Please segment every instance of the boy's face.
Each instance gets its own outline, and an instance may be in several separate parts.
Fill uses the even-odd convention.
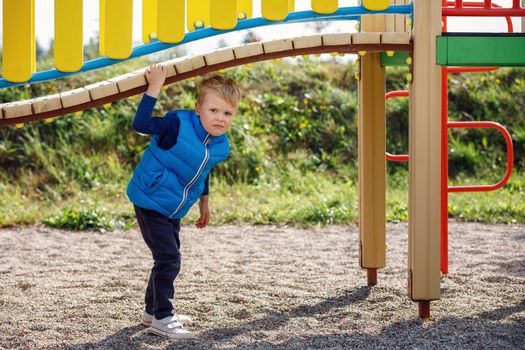
[[[196,102],[195,105],[195,113],[200,116],[201,122],[205,130],[212,136],[219,136],[227,132],[230,128],[237,109],[230,104],[214,91],[208,91],[204,97],[202,103]]]

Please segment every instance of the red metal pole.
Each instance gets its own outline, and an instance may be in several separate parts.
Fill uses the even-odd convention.
[[[442,104],[441,109],[441,252],[440,269],[443,274],[448,274],[448,67],[442,67],[441,77],[442,81],[441,100]],[[443,16],[443,32],[447,32],[447,18]]]
[[[447,67],[448,73],[457,73],[476,72],[487,72],[494,71],[498,69],[498,67]]]
[[[455,8],[443,8],[443,15],[451,17],[453,16],[476,17],[474,16],[485,17],[502,17],[506,16],[515,17],[525,17],[525,9],[505,8],[466,8],[464,7],[459,9]]]
[[[498,130],[504,137],[507,149],[507,168],[504,176],[498,183],[491,185],[482,185],[460,186],[452,186],[448,187],[448,192],[484,192],[497,190],[505,185],[508,181],[512,173],[514,156],[512,139],[510,133],[501,125],[497,123],[488,121],[465,121],[461,122],[448,122],[448,128],[492,128]]]

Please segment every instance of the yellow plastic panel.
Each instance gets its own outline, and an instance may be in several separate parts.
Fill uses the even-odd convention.
[[[158,0],[158,7],[157,16],[158,20],[157,24],[158,36],[159,40],[166,43],[176,43],[181,41],[184,39],[185,31],[185,0]]]
[[[238,18],[241,19],[251,18],[253,15],[253,6],[252,4],[253,0],[238,0]]]
[[[55,67],[59,70],[65,72],[75,72],[80,70],[83,64],[83,0],[55,0],[55,29],[54,52],[54,57]]]
[[[32,59],[31,72],[34,73],[36,72],[36,46],[35,25],[35,9],[34,0],[32,0],[33,2],[31,8],[31,55]]]
[[[33,18],[32,13],[34,6],[34,0],[3,0],[3,77],[7,80],[13,82],[24,82],[30,79],[32,73],[35,51],[33,48],[35,46],[34,35],[34,25],[31,23]]]
[[[155,38],[157,35],[157,0],[142,0],[142,41],[145,43],[149,43],[151,38]]]
[[[295,7],[294,0],[288,0],[288,12],[293,12],[295,11]]]
[[[203,28],[210,25],[210,0],[187,0],[187,27],[189,31],[193,31],[197,29]]]
[[[211,26],[215,29],[222,30],[227,30],[235,28],[237,24],[237,0],[210,0],[210,22]]]
[[[287,17],[290,4],[285,1],[281,0],[262,0],[261,7],[262,16],[267,20],[278,21],[284,20]]]
[[[104,0],[104,5],[102,10],[104,15],[103,21],[104,23],[104,47],[106,56],[113,59],[124,59],[130,57],[132,50],[132,30],[133,0]]]
[[[384,10],[388,8],[390,4],[389,5],[390,0],[362,0],[362,5],[367,9],[373,11],[379,11]]]
[[[105,44],[105,14],[106,0],[100,0],[99,3],[99,18],[100,16],[99,23],[99,52],[100,56],[104,56],[106,55]]]
[[[338,8],[338,0],[312,0],[312,10],[317,13],[324,14],[328,14],[336,12]]]

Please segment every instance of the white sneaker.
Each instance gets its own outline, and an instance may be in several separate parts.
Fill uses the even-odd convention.
[[[193,339],[193,333],[189,331],[184,329],[179,321],[177,316],[169,316],[158,321],[154,316],[148,331],[156,335],[165,336],[174,339]]]
[[[150,326],[153,319],[153,315],[150,314],[145,311],[144,310],[142,320],[142,324],[149,327]],[[186,315],[175,315],[178,319],[179,322],[184,325],[185,324],[191,324],[192,322],[192,318]]]

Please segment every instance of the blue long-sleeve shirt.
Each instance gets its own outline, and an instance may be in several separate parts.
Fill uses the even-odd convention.
[[[159,148],[168,149],[172,147],[176,144],[180,127],[180,120],[175,112],[169,112],[162,118],[152,117],[152,112],[157,99],[146,94],[144,94],[136,113],[132,125],[133,129],[140,133],[147,134],[159,135]],[[202,195],[209,195],[209,173],[205,180],[205,186]]]

